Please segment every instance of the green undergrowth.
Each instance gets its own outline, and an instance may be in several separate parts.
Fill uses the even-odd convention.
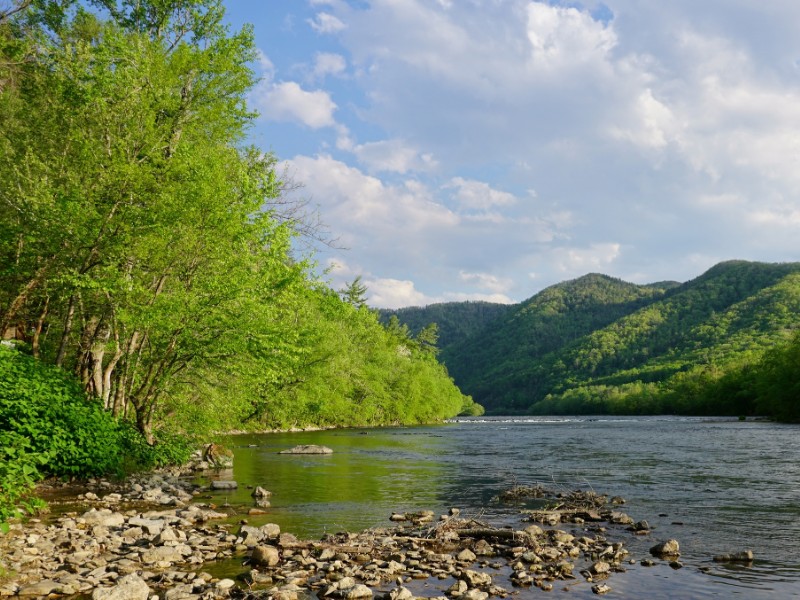
[[[66,480],[100,476],[118,476],[128,472],[185,463],[194,448],[194,441],[177,433],[157,432],[155,443],[151,445],[128,421],[116,419],[97,401],[86,396],[75,379],[60,369],[46,365],[12,347],[0,346],[0,530],[7,530],[7,521],[11,518],[33,513],[44,505],[33,493],[36,484],[45,477],[52,476]]]

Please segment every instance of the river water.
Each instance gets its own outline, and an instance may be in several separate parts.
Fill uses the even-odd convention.
[[[614,598],[800,598],[800,427],[757,421],[661,417],[593,417],[572,418],[522,417],[465,419],[439,426],[232,436],[222,441],[235,452],[234,478],[240,483],[238,491],[213,494],[211,501],[245,509],[253,504],[248,486],[260,485],[273,492],[267,516],[249,517],[250,523],[273,522],[299,537],[316,539],[325,533],[388,525],[390,513],[430,509],[440,513],[457,506],[466,515],[523,528],[519,507],[498,502],[497,494],[516,485],[541,485],[554,491],[589,490],[626,498],[624,510],[636,520],[647,519],[654,531],[648,536],[635,536],[622,528],[608,530],[609,541],[623,541],[638,562],[656,542],[675,537],[680,543],[684,568],[675,571],[662,561],[656,567],[630,566],[628,572],[611,576]],[[712,556],[751,548],[757,559],[751,566],[716,564]],[[335,450],[333,455],[278,455],[279,451],[299,444],[323,444]],[[588,584],[575,585],[565,597],[593,598]],[[543,594],[535,589],[519,591],[521,599]],[[441,595],[441,590],[432,588],[427,596]]]

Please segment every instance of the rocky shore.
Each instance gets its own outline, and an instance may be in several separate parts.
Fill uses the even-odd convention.
[[[256,528],[243,521],[230,524],[230,514],[194,501],[202,490],[176,474],[155,474],[126,482],[120,489],[105,481],[94,482],[95,489],[71,499],[60,516],[14,524],[9,534],[0,538],[0,597],[70,597],[103,600],[130,599],[161,599],[268,598],[290,600],[311,596],[345,600],[378,597],[394,600],[409,600],[424,586],[426,596],[479,600],[510,595],[513,591],[534,586],[544,591],[588,585],[598,595],[612,590],[609,578],[633,562],[622,542],[607,539],[608,527],[629,528],[631,535],[648,531],[647,522],[635,522],[617,506],[624,501],[586,492],[552,495],[547,510],[522,511],[519,529],[498,527],[454,509],[441,516],[429,511],[390,515],[391,527],[325,536],[319,541],[302,541],[271,523]],[[506,493],[505,501],[549,495],[540,488],[516,488]],[[677,567],[678,542],[669,540],[667,553],[654,548],[653,554]],[[214,576],[219,560],[242,566],[227,576]],[[642,564],[656,564],[649,557]]]

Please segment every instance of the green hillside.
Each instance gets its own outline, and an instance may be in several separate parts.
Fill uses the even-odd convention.
[[[771,264],[736,261],[720,263],[697,278],[681,285],[670,281],[640,286],[602,275],[591,274],[546,289],[481,326],[473,335],[444,347],[441,356],[457,384],[491,413],[572,413],[576,412],[742,414],[759,410],[754,385],[742,383],[759,369],[766,350],[784,346],[800,324],[800,263]]]
[[[380,321],[387,325],[392,316],[396,316],[398,320],[409,328],[410,333],[416,336],[427,326],[432,323],[436,323],[438,327],[438,346],[442,349],[461,343],[466,339],[480,332],[490,323],[501,317],[513,309],[515,305],[510,305],[477,301],[437,303],[424,307],[409,307],[397,309],[384,309],[379,311]]]
[[[734,413],[750,412],[753,407],[730,396],[710,397],[706,389],[732,371],[757,366],[765,351],[786,342],[800,323],[800,263],[767,264],[732,261],[717,265],[701,276],[667,293],[665,297],[587,336],[575,344],[546,357],[519,378],[539,381],[550,396],[543,404],[541,394],[529,397],[529,405],[534,412],[603,412]]]
[[[665,293],[664,289],[636,285],[599,274],[589,274],[578,279],[562,283],[546,289],[487,326],[483,331],[459,345],[443,349],[442,358],[457,383],[464,389],[469,389],[489,403],[487,409],[519,412],[527,409],[531,395],[545,393],[546,389],[539,389],[539,380],[530,379],[531,369],[537,366],[542,358],[609,324],[660,297]]]

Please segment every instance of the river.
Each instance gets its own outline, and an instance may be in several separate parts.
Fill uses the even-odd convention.
[[[244,508],[253,504],[248,486],[260,485],[273,492],[267,516],[249,518],[251,523],[272,522],[301,537],[316,539],[325,533],[388,525],[390,513],[430,509],[441,513],[454,506],[466,514],[522,528],[519,508],[498,502],[497,494],[514,486],[539,484],[555,491],[588,490],[626,498],[624,510],[636,520],[646,519],[654,529],[649,536],[636,536],[623,529],[609,530],[608,538],[624,542],[634,560],[648,557],[647,549],[658,541],[675,537],[681,545],[683,569],[673,570],[664,561],[653,567],[631,565],[626,573],[611,576],[614,598],[800,598],[800,428],[763,421],[668,417],[523,417],[464,419],[440,426],[232,436],[223,440],[235,453],[234,477],[240,484],[239,490],[209,496],[215,502]],[[713,563],[713,555],[751,549],[757,559],[750,567]],[[323,444],[335,450],[333,455],[278,455],[279,451],[299,444]],[[569,598],[593,598],[588,584],[573,586]],[[535,589],[520,591],[521,599],[543,593]],[[431,589],[427,596],[440,595],[441,590]]]

